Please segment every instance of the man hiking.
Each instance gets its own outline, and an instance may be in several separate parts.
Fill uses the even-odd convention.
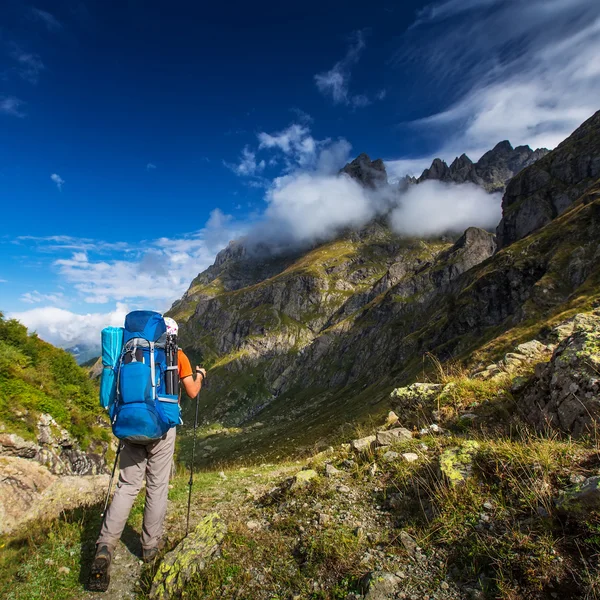
[[[130,441],[123,441],[120,456],[120,471],[115,493],[109,508],[105,516],[96,546],[96,553],[91,568],[88,588],[97,591],[106,591],[110,578],[109,574],[113,553],[125,527],[132,506],[146,478],[146,492],[141,541],[144,562],[152,562],[162,548],[163,523],[166,513],[169,480],[175,447],[176,428],[172,425],[163,436],[147,443],[134,443]],[[189,360],[182,350],[177,349],[177,370],[180,382],[189,398],[193,398],[198,395],[206,375],[206,370],[196,365],[194,379],[191,365]],[[167,335],[176,336],[178,331],[178,325],[172,318],[164,317]],[[135,363],[135,352],[139,352],[136,340],[132,355]],[[125,345],[124,357],[128,351]]]

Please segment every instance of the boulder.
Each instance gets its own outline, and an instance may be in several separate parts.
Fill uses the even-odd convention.
[[[0,534],[9,534],[24,527],[31,522],[40,522],[56,518],[64,511],[99,503],[106,493],[109,479],[107,475],[84,477],[70,476],[58,477],[36,461],[19,457],[3,456],[0,460]]]
[[[424,403],[434,399],[443,388],[443,384],[421,383],[418,382],[406,387],[397,388],[391,392],[391,398],[397,400],[402,408],[409,408],[416,407]]]
[[[36,457],[40,449],[40,447],[34,443],[26,440],[15,434],[0,434],[0,455],[7,456],[11,456],[30,459]]]
[[[412,433],[408,429],[402,428],[395,428],[385,431],[377,432],[376,437],[376,442],[377,446],[388,446],[403,440],[412,440]]]
[[[150,600],[167,600],[180,597],[189,582],[194,575],[205,568],[210,561],[214,558],[227,531],[226,525],[215,512],[206,516],[186,538],[173,550],[164,557],[154,577],[149,596]]]
[[[549,427],[558,429],[575,437],[595,431],[600,413],[600,311],[577,315],[573,321],[572,333],[559,344],[548,363],[537,368],[533,382],[525,389],[518,405],[523,416],[538,430],[544,430]]]
[[[473,458],[480,446],[478,442],[471,440],[467,440],[460,446],[447,449],[440,455],[439,461],[440,469],[452,486],[463,484],[471,474]]]
[[[351,444],[352,449],[358,453],[365,453],[371,451],[377,439],[375,435],[371,435],[366,437],[353,440]]]
[[[339,470],[331,464],[327,463],[325,466],[325,476],[329,478],[334,477],[335,477],[340,474],[340,470]]]

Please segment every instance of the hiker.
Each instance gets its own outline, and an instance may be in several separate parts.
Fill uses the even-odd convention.
[[[133,504],[141,488],[145,476],[146,482],[146,493],[141,540],[144,562],[152,562],[162,548],[163,523],[166,513],[169,481],[175,446],[176,428],[172,425],[161,438],[144,443],[122,441],[119,478],[115,493],[104,519],[96,545],[96,552],[91,569],[89,588],[98,591],[106,591],[110,578],[109,573],[114,550],[121,537]],[[179,380],[189,398],[197,397],[206,376],[206,370],[196,365],[194,378],[190,361],[181,349],[177,348],[177,369]],[[138,363],[149,372],[148,362],[152,364],[153,374],[155,361],[154,354],[150,361],[142,359],[138,330],[142,330],[139,316],[130,338],[133,342],[133,346],[125,344],[123,352],[119,351],[121,373],[128,368],[127,357],[131,352],[130,361]],[[178,326],[173,319],[165,317],[157,336],[166,329],[167,336],[177,336]],[[163,319],[159,314],[148,311],[137,311],[145,318],[149,315],[158,321]],[[114,425],[120,421],[118,415],[113,421],[113,432],[122,440],[126,437]],[[175,407],[179,416],[179,396],[174,396]],[[124,381],[128,375],[121,375],[120,386],[126,390]],[[154,345],[149,343],[150,353],[155,352]],[[138,421],[134,419],[128,424],[129,428]],[[168,367],[162,371],[167,380]],[[126,318],[125,331],[126,335],[128,323]],[[138,442],[139,436],[133,438]]]

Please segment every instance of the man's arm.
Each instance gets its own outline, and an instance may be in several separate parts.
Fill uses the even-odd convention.
[[[201,390],[204,379],[206,376],[206,370],[196,365],[196,376],[195,381],[192,375],[185,377],[181,380],[186,393],[190,398],[195,398]]]

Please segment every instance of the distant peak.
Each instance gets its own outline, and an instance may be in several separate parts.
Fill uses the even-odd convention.
[[[505,140],[500,142],[494,147],[492,151],[495,152],[513,152],[513,147],[509,140]]]
[[[370,158],[366,153],[362,153],[343,168],[340,172],[348,175],[360,183],[365,186],[374,188],[387,183],[387,172],[383,160],[379,158],[373,161]]]

